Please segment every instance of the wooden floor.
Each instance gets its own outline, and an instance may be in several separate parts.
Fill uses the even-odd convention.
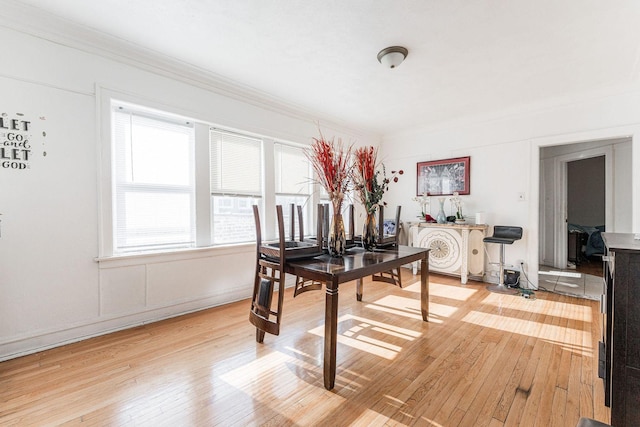
[[[235,426],[256,425],[285,426],[382,426],[409,425],[432,426],[574,426],[581,415],[608,422],[610,413],[604,405],[602,381],[597,378],[597,347],[601,325],[598,302],[537,291],[535,299],[488,293],[482,283],[474,282],[462,286],[457,279],[431,274],[430,323],[421,322],[419,306],[419,279],[403,268],[404,290],[381,283],[365,283],[363,302],[355,300],[355,281],[341,286],[336,388],[331,391],[324,390],[322,373],[324,292],[309,292],[293,299],[290,291],[286,294],[283,328],[280,336],[267,336],[263,345],[255,343],[255,331],[248,322],[248,300],[124,331],[0,363],[0,426],[69,425]]]

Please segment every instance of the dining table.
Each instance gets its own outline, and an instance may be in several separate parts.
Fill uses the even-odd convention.
[[[335,387],[338,319],[338,293],[340,284],[356,280],[356,299],[362,302],[363,290],[362,280],[367,276],[392,270],[413,262],[420,262],[420,303],[422,319],[427,323],[429,308],[429,274],[428,267],[429,249],[399,245],[391,248],[368,251],[358,247],[349,248],[342,257],[333,257],[327,254],[309,258],[286,260],[284,268],[285,272],[305,279],[324,283],[326,291],[325,304],[324,357],[324,385],[327,390],[331,390]]]

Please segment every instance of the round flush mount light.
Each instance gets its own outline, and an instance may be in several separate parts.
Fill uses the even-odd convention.
[[[378,61],[386,67],[393,69],[401,64],[404,60],[408,54],[408,50],[406,48],[399,46],[392,46],[384,49],[379,52],[377,56]]]

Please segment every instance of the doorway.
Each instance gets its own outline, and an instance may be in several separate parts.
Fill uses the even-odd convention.
[[[590,272],[591,280],[577,270],[578,265],[587,260],[588,256],[585,252],[591,233],[613,230],[614,212],[614,148],[619,144],[628,144],[630,150],[631,140],[609,140],[583,142],[540,148],[540,195],[539,262],[538,283],[541,288],[561,293],[574,294],[585,297],[585,293],[592,294],[595,299],[601,292],[601,274],[598,278]],[[591,247],[589,255],[596,254]]]
[[[596,156],[567,162],[567,226],[568,230],[567,261],[568,269],[573,270],[577,273],[586,274],[602,278],[602,257],[605,251],[601,233],[606,231],[606,191],[605,156]]]

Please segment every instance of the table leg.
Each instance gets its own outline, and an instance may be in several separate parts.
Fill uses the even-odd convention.
[[[363,291],[363,283],[362,278],[358,278],[356,282],[356,295],[357,301],[362,301]]]
[[[337,327],[338,307],[338,286],[337,279],[326,283],[325,327],[324,346],[324,385],[327,390],[333,389],[335,384],[336,368]]]
[[[422,317],[424,321],[428,321],[429,303],[429,282],[428,259],[428,252],[421,261],[421,294],[421,309]]]

